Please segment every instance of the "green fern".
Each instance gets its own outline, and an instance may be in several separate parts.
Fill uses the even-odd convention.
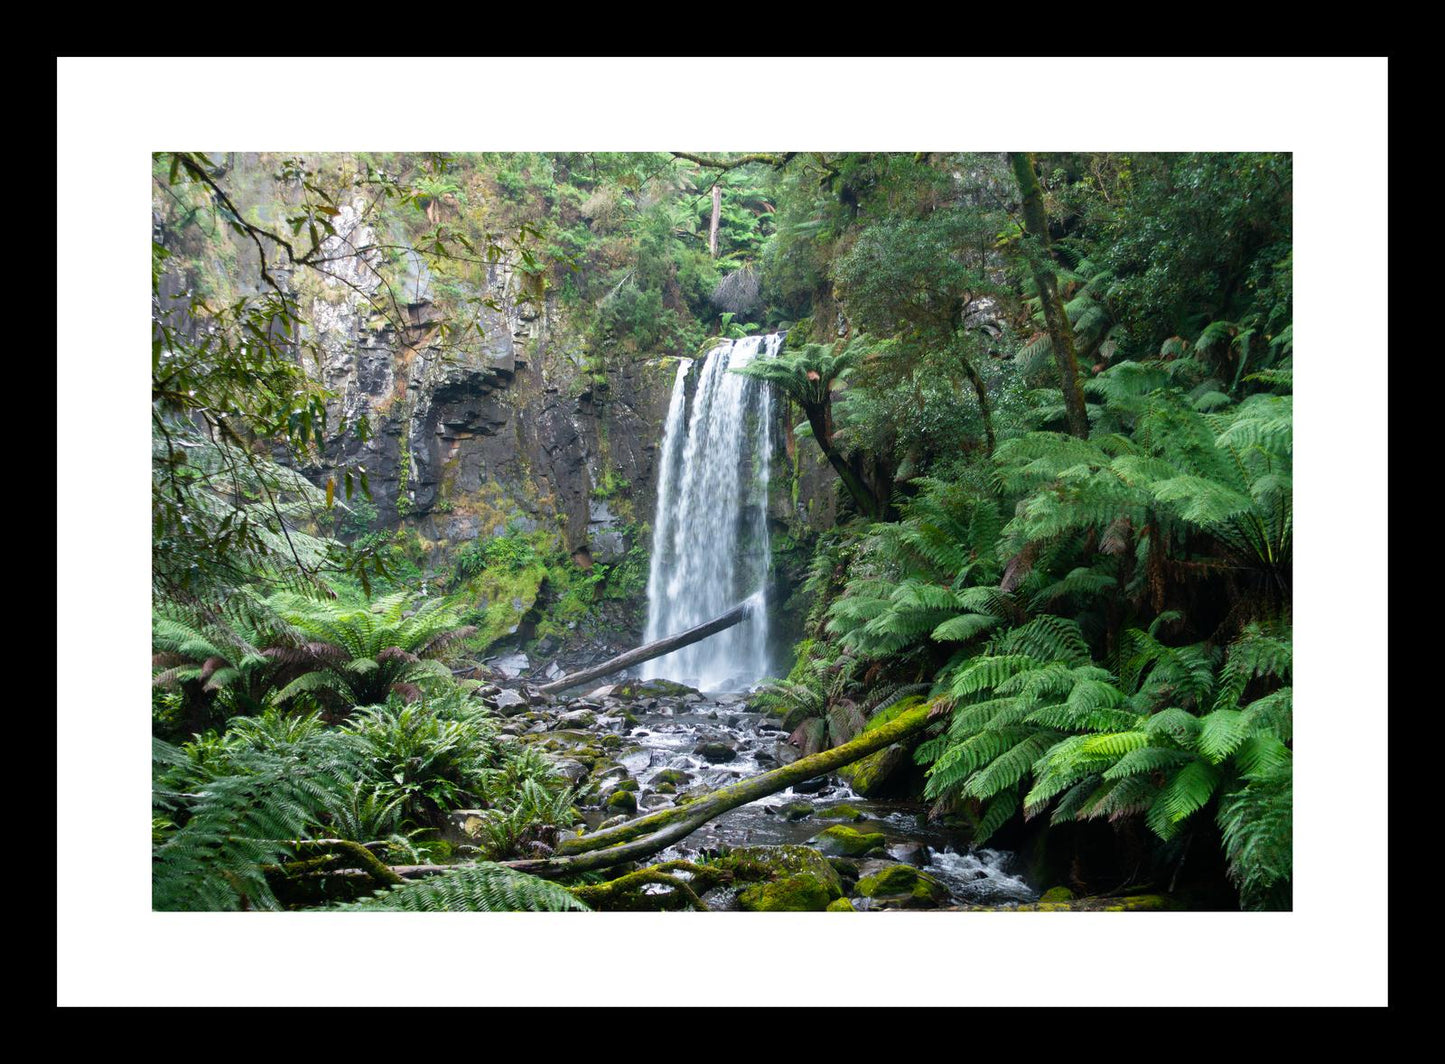
[[[588,907],[560,885],[489,862],[479,862],[453,869],[377,893],[363,901],[337,906],[338,910],[366,912],[402,911],[413,912],[547,912],[590,911]]]

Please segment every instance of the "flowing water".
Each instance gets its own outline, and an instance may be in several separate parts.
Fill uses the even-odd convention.
[[[806,844],[820,832],[838,822],[862,832],[884,834],[888,859],[916,864],[946,885],[955,904],[1005,905],[1036,900],[1037,892],[1022,878],[1016,857],[1009,852],[983,848],[969,850],[966,830],[946,827],[928,820],[925,807],[912,803],[864,799],[834,775],[770,795],[723,814],[651,860],[693,858],[705,852],[747,845]],[[747,711],[744,695],[719,694],[705,697],[654,698],[628,704],[637,724],[627,725],[618,719],[605,717],[597,723],[615,728],[628,744],[616,759],[640,785],[640,814],[673,805],[676,796],[656,791],[660,774],[679,769],[690,777],[683,790],[705,793],[793,760],[797,753],[774,718]],[[705,743],[725,743],[736,751],[733,759],[717,764],[697,751]],[[866,819],[835,819],[829,812],[844,803],[857,809]],[[606,814],[599,810],[590,817],[593,828]],[[859,908],[867,907],[867,899],[854,899]]]
[[[768,675],[765,589],[770,558],[767,517],[771,446],[771,397],[768,385],[731,372],[756,358],[775,356],[782,341],[782,333],[721,342],[701,360],[680,363],[665,424],[648,591],[648,618],[644,641],[653,641],[714,619],[745,599],[754,601],[748,618],[736,626],[643,665],[643,677],[675,680],[706,691],[738,690]]]

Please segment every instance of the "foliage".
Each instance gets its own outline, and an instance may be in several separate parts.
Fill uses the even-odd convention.
[[[489,862],[479,862],[380,892],[367,900],[337,907],[349,911],[474,912],[543,912],[588,911],[588,907],[560,885]]]
[[[473,629],[460,623],[461,606],[445,598],[419,599],[399,591],[368,604],[348,604],[338,601],[320,602],[284,593],[273,600],[279,615],[311,641],[286,651],[281,660],[292,660],[306,670],[274,695],[278,703],[307,692],[343,709],[382,703],[393,693],[416,700],[426,686],[450,682],[450,670],[435,658],[450,644],[472,633]]]

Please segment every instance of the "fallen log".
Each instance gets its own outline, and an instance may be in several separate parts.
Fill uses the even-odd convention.
[[[816,776],[826,774],[924,730],[934,719],[943,704],[924,701],[883,725],[844,744],[719,789],[681,806],[653,813],[618,826],[565,841],[558,847],[558,857],[504,862],[509,868],[546,878],[590,871],[644,858],[689,835],[705,823],[730,810]]]
[[[644,645],[610,659],[601,664],[566,676],[537,688],[544,695],[558,694],[570,688],[598,679],[676,650],[740,623],[749,616],[756,601],[750,598],[719,617],[679,633]]]

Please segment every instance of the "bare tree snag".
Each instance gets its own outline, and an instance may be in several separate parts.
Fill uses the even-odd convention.
[[[730,810],[817,776],[826,774],[918,733],[930,724],[937,706],[929,701],[909,709],[891,721],[840,746],[798,760],[789,765],[731,784],[682,806],[653,813],[618,826],[561,843],[558,857],[504,862],[510,868],[547,878],[595,870],[647,857],[684,838],[709,821]]]
[[[754,605],[753,600],[747,600],[721,616],[675,635],[641,646],[593,667],[561,678],[537,689],[544,694],[556,694],[571,688],[625,669],[691,644],[740,623],[749,616]]]
[[[710,256],[716,258],[721,205],[721,186],[715,182],[712,188],[712,205],[708,243]]]

